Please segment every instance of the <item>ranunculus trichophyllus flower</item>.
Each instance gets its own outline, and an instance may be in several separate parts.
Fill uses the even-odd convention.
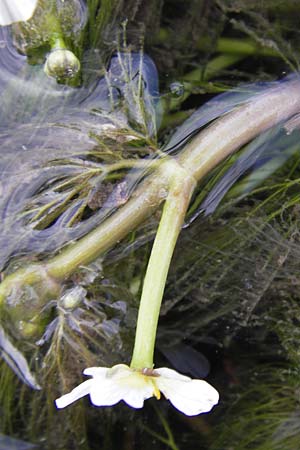
[[[38,0],[0,0],[0,25],[5,26],[9,25],[15,22],[24,21],[29,20],[32,16],[37,5]]]
[[[74,402],[84,396],[89,395],[92,404],[96,406],[111,406],[116,404],[122,400],[130,406],[134,408],[142,408],[145,400],[153,396],[159,399],[162,393],[173,405],[177,409],[188,416],[192,416],[208,412],[218,403],[219,395],[215,388],[204,380],[192,379],[168,368],[148,369],[137,370],[129,367],[123,364],[119,364],[111,368],[93,367],[85,369],[83,374],[92,376],[90,380],[85,381],[75,388],[69,393],[64,395],[56,400],[56,404],[57,408],[63,408]]]

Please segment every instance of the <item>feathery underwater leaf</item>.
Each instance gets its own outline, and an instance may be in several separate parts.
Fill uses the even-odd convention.
[[[96,226],[118,206],[116,193],[107,194],[107,201],[93,211],[83,220],[79,220],[84,210],[88,208],[89,193],[97,189],[97,183],[105,191],[102,184],[109,172],[106,163],[120,162],[121,152],[126,152],[125,159],[135,155],[140,150],[134,146],[126,146],[128,135],[131,140],[143,137],[128,125],[127,110],[136,124],[141,126],[149,136],[155,134],[155,104],[157,97],[157,71],[150,58],[139,54],[121,54],[113,56],[106,76],[97,80],[93,87],[76,89],[58,85],[44,75],[42,68],[24,67],[22,77],[0,70],[0,89],[4,99],[0,107],[1,176],[0,180],[1,192],[0,213],[2,224],[0,235],[1,248],[0,267],[4,267],[10,256],[30,251],[37,252],[55,251],[63,245],[84,235]],[[131,171],[122,187],[124,198],[128,197],[143,173],[143,169]],[[9,44],[4,51],[17,61],[16,71],[20,70],[18,57],[11,54]],[[140,114],[140,105],[145,98],[147,113],[145,117]],[[105,139],[110,140],[114,150],[109,152]],[[138,93],[137,83],[143,83],[142,91]],[[110,182],[117,184],[119,174]],[[13,126],[13,133],[9,134],[7,130]],[[65,182],[67,187],[60,188]]]

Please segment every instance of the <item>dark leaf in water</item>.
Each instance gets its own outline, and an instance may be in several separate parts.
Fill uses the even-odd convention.
[[[196,350],[190,346],[181,343],[171,346],[159,346],[159,349],[170,362],[177,371],[188,374],[196,378],[205,378],[208,374],[210,370],[210,364],[206,357],[201,353]]]

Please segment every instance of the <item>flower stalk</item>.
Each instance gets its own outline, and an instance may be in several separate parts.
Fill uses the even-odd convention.
[[[173,173],[171,177],[168,196],[165,201],[161,218],[152,249],[144,281],[138,316],[133,354],[130,367],[138,369],[153,367],[153,358],[157,326],[167,275],[171,260],[178,236],[180,232],[192,193],[196,185],[195,180],[174,161],[169,166]]]

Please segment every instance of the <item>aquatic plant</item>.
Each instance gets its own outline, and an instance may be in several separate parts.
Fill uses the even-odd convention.
[[[205,239],[200,240],[201,256],[188,245],[183,257],[176,258],[161,315],[173,318],[160,329],[157,349],[170,332],[179,342],[184,334],[180,312],[184,310],[190,336],[201,326],[202,332],[216,335],[232,323],[229,314],[235,317],[239,327],[248,325],[268,288],[279,275],[273,263],[281,254],[258,251],[260,267],[270,267],[271,273],[262,269],[262,276],[248,296],[245,285],[250,264],[247,259],[261,234],[274,229],[273,219],[297,203],[296,178],[276,184],[276,171],[287,161],[297,161],[298,140],[299,82],[297,75],[275,83],[246,86],[212,100],[180,127],[162,149],[157,143],[156,131],[164,107],[167,114],[196,92],[197,82],[183,83],[183,95],[173,88],[172,101],[159,103],[155,69],[151,60],[141,53],[132,53],[118,41],[119,49],[108,67],[99,63],[96,82],[90,86],[82,52],[75,53],[81,58],[83,87],[77,91],[44,77],[43,68],[24,65],[26,86],[30,86],[33,74],[46,89],[43,96],[15,89],[17,77],[2,76],[8,99],[2,107],[3,128],[2,137],[4,154],[13,145],[26,147],[26,155],[20,149],[14,168],[9,157],[2,164],[11,177],[4,189],[2,243],[4,249],[1,262],[5,274],[2,285],[4,351],[9,364],[24,381],[36,387],[43,386],[44,391],[34,394],[19,386],[23,399],[35,396],[28,409],[23,407],[23,418],[28,412],[33,424],[42,401],[46,398],[47,410],[40,414],[39,424],[47,422],[50,430],[57,425],[53,400],[76,385],[83,367],[113,365],[118,361],[130,361],[139,293],[142,297],[132,364],[135,369],[152,370],[157,323],[170,260],[191,198],[192,202],[186,220],[186,226],[204,211],[209,215],[222,202],[215,216],[224,212],[234,219],[225,227],[213,221],[213,234],[208,229],[209,219],[202,227]],[[85,429],[94,411],[84,418],[83,405],[75,406],[63,436],[73,429],[71,440],[87,434]],[[142,280],[150,249],[138,247],[154,236],[158,221],[159,226],[143,286]],[[13,123],[15,127],[14,141],[8,139],[3,127]],[[104,21],[104,11],[91,1],[90,9],[95,8]],[[280,229],[277,236],[293,236],[291,227],[288,231]],[[12,111],[13,98],[20,98],[20,107]],[[121,259],[133,249],[129,265]],[[232,154],[248,143],[241,156]],[[278,199],[284,195],[287,203],[279,207]],[[216,263],[221,255],[225,255],[219,270]],[[55,393],[52,380],[58,380],[60,385]],[[234,213],[228,205],[236,205],[239,199],[239,206]],[[15,63],[20,64],[20,57],[15,54]],[[248,175],[236,185],[246,170]],[[237,267],[242,260],[242,269],[238,274]],[[209,87],[204,77],[201,86]],[[242,59],[241,53],[230,61]],[[287,260],[284,253],[280,268]],[[238,307],[241,294],[245,301]],[[227,292],[223,302],[220,292]],[[8,48],[11,37],[5,37]],[[225,305],[233,291],[232,301]],[[267,185],[257,188],[263,180]],[[213,83],[212,92],[219,88]],[[249,200],[240,202],[247,195]],[[181,270],[180,279],[176,266]]]

